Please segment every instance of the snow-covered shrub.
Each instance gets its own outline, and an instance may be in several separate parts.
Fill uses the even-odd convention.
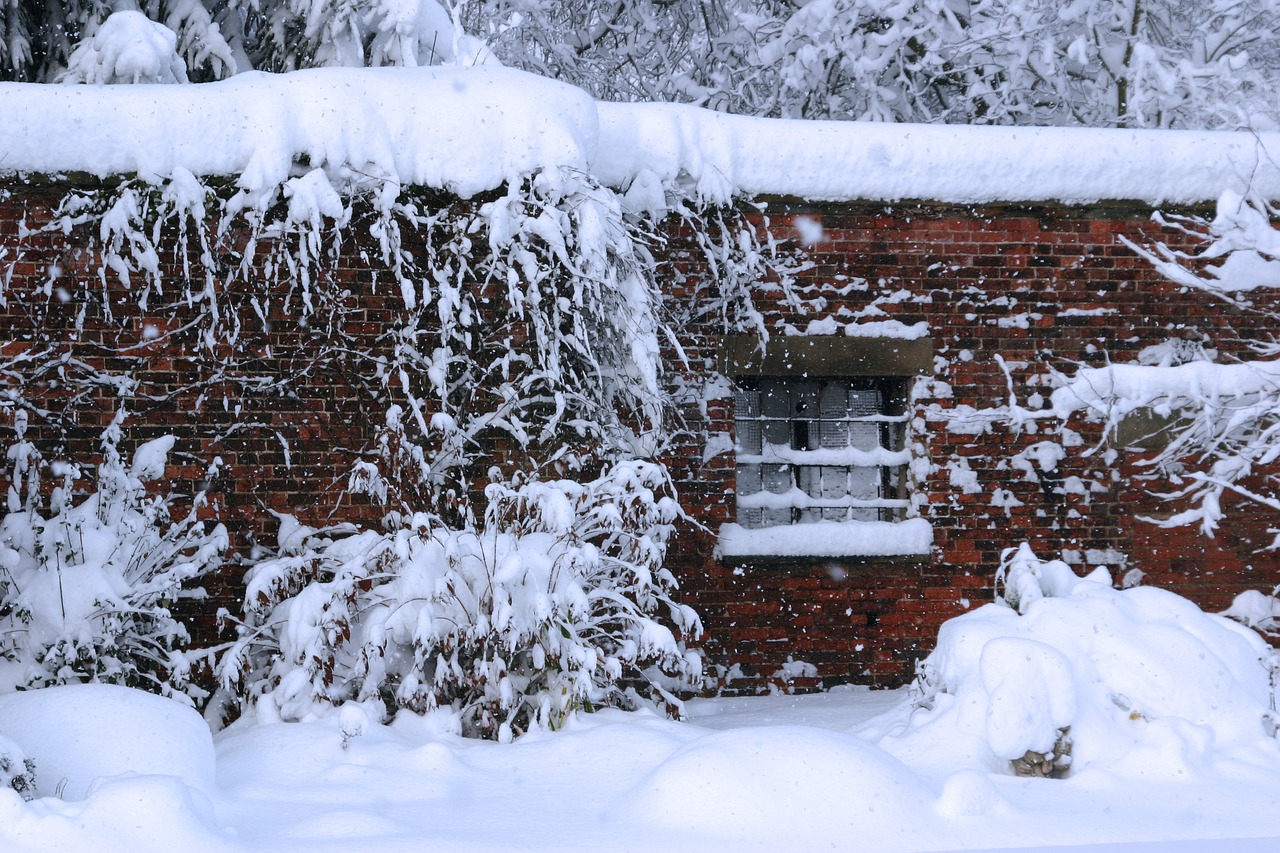
[[[264,3],[259,0],[248,13],[250,26],[261,26],[261,37],[257,40],[258,68],[278,71],[320,66],[403,66],[500,64],[483,41],[464,33],[447,5],[433,0],[274,0]]]
[[[1223,615],[1233,619],[1264,634],[1272,636],[1280,636],[1280,587],[1276,587],[1269,596],[1257,590],[1247,590],[1237,595]]]
[[[66,72],[68,65],[79,64],[83,70],[83,55],[76,64],[70,59],[77,51],[94,50],[90,44],[111,19],[117,19],[108,51],[125,58],[123,70],[142,58],[147,68],[150,58],[164,54],[164,63],[176,51],[196,79],[205,80],[226,77],[238,70],[250,70],[251,65],[244,51],[243,17],[227,6],[245,5],[214,0],[137,0],[119,3],[96,0],[0,0],[0,79],[33,82],[52,82]],[[172,80],[119,79],[111,81],[101,79],[81,82],[176,82]],[[160,34],[156,28],[163,28],[176,35],[176,39]],[[187,82],[186,72],[173,74],[181,82]],[[140,50],[133,58],[122,56]],[[161,77],[169,73],[162,67]]]
[[[904,749],[929,749],[930,743],[959,747],[976,765],[1010,773],[1018,762],[1037,775],[1098,768],[1123,774],[1179,775],[1223,757],[1280,751],[1274,736],[1275,684],[1272,677],[1273,650],[1254,632],[1167,591],[1150,587],[1115,590],[1104,570],[1073,579],[1063,562],[1038,560],[1026,545],[1009,553],[1002,573],[1007,597],[1016,590],[1017,609],[1003,599],[946,622],[940,630],[936,650],[919,666],[916,707],[903,731],[887,741]]]
[[[418,512],[389,533],[313,530],[288,521],[281,533],[282,554],[255,565],[248,575],[245,613],[238,640],[222,659],[219,674],[224,691],[237,697],[242,711],[255,706],[261,716],[294,720],[346,701],[382,700],[388,712],[445,708],[457,713],[464,734],[507,740],[535,725],[555,727],[574,710],[632,705],[641,700],[633,686],[648,682],[658,703],[677,707],[676,699],[656,684],[661,672],[693,680],[701,670],[698,656],[686,651],[669,626],[696,636],[701,626],[693,611],[672,600],[676,580],[661,564],[678,510],[666,470],[650,463],[628,461],[588,483],[523,479],[487,487],[488,507],[483,526],[473,530],[448,529],[432,516]]]
[[[174,522],[169,500],[146,494],[145,482],[161,477],[174,439],[169,435],[138,446],[128,467],[118,452],[123,411],[103,433],[95,490],[79,503],[73,504],[73,486],[79,471],[67,463],[47,466],[63,482],[49,491],[48,506],[41,506],[42,491],[37,481],[42,465],[33,445],[24,439],[25,418],[18,418],[18,440],[8,451],[10,482],[6,515],[0,520],[0,692],[84,681],[123,684],[182,699],[189,686],[189,664],[180,652],[189,639],[186,629],[169,610],[179,598],[200,594],[188,584],[217,566],[227,545],[227,531],[219,524],[210,529],[196,516],[204,497],[198,495],[187,516]]]
[[[1017,547],[1004,550],[995,578],[997,600],[1022,613],[1034,602],[1044,597],[1061,597],[1069,595],[1080,580],[1068,564],[1061,560],[1040,560],[1026,542]],[[1104,569],[1096,577],[1110,584],[1110,578]]]
[[[167,27],[151,20],[137,10],[122,10],[109,15],[69,56],[67,69],[61,77],[60,82],[98,84],[129,83],[187,83],[186,68],[176,50],[178,36]]]
[[[35,762],[26,756],[16,743],[0,734],[0,788],[7,788],[15,791],[25,799],[33,799],[35,787]]]

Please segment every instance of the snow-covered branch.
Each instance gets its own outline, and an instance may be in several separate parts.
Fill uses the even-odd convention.
[[[1111,435],[1128,418],[1153,415],[1159,432],[1158,448],[1144,463],[1166,478],[1170,488],[1163,496],[1178,511],[1156,523],[1166,526],[1197,524],[1207,535],[1219,528],[1227,511],[1223,499],[1231,495],[1270,510],[1280,510],[1280,373],[1280,344],[1273,338],[1247,341],[1256,357],[1245,356],[1227,363],[1210,360],[1215,354],[1188,340],[1146,351],[1146,363],[1082,369],[1052,394],[1054,414],[1065,420],[1080,412],[1104,422]],[[1274,209],[1264,202],[1228,192],[1219,201],[1217,217],[1211,222],[1182,219],[1173,221],[1205,240],[1199,252],[1191,253],[1160,243],[1144,247],[1124,241],[1172,281],[1218,295],[1247,311],[1260,311],[1280,323],[1280,315],[1250,301],[1250,293],[1280,286],[1280,234],[1269,221]]]

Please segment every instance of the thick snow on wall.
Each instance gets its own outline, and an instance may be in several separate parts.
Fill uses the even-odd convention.
[[[1227,188],[1249,188],[1267,198],[1280,195],[1280,135],[1234,132],[930,125],[765,119],[727,115],[679,104],[601,104],[600,111],[600,146],[595,160],[596,174],[605,184],[620,184],[645,169],[667,181],[685,172],[703,196],[722,201],[729,190],[747,194],[778,194],[818,201],[918,199],[957,203],[1004,201],[1054,201],[1086,203],[1102,200],[1138,200],[1153,204],[1202,202],[1216,199]]]
[[[241,185],[254,190],[272,188],[290,177],[296,160],[343,176],[343,168],[359,175],[448,190],[466,198],[544,166],[587,168],[587,152],[595,149],[596,117],[593,100],[579,89],[509,69],[409,68],[350,69],[324,68],[274,75],[252,71],[221,82],[197,85],[62,86],[34,84],[0,84],[0,159],[0,172],[85,172],[101,177],[120,174],[167,177],[180,168],[199,176],[241,176]]]
[[[637,178],[688,181],[706,201],[725,201],[734,193],[788,195],[819,201],[920,199],[947,202],[1140,200],[1151,204],[1213,201],[1227,188],[1280,198],[1280,133],[984,127],[780,120],[727,115],[685,105],[596,103],[576,88],[510,68],[316,69],[278,75],[247,73],[222,82],[196,85],[67,86],[0,83],[0,173],[62,173],[170,175],[179,167],[200,176],[243,176],[242,184],[253,189],[277,186],[303,158],[311,165],[473,195],[543,166],[588,169],[607,185],[625,189]]]

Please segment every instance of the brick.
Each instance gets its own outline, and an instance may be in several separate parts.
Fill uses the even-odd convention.
[[[1226,355],[1243,353],[1239,341],[1266,334],[1266,312],[1280,307],[1280,297],[1262,291],[1255,312],[1235,311],[1164,281],[1115,239],[1121,232],[1140,242],[1158,231],[1146,210],[1111,212],[1111,221],[1085,209],[1006,206],[977,207],[792,204],[770,213],[775,233],[787,238],[796,214],[823,220],[827,237],[795,282],[798,293],[825,301],[824,313],[842,323],[857,315],[927,323],[940,354],[949,359],[951,398],[921,401],[917,413],[928,433],[915,437],[936,463],[962,456],[978,477],[984,492],[971,496],[952,487],[946,470],[934,471],[921,489],[937,531],[935,554],[909,566],[887,561],[848,561],[837,580],[826,561],[758,561],[742,568],[714,559],[715,528],[735,516],[733,454],[702,461],[700,432],[732,432],[732,396],[687,401],[683,425],[665,460],[679,480],[685,507],[709,532],[685,524],[667,555],[686,596],[705,616],[708,654],[757,674],[740,689],[763,689],[788,656],[811,656],[819,676],[805,688],[856,680],[887,687],[907,681],[943,620],[988,600],[1002,550],[1026,539],[1047,557],[1062,549],[1117,549],[1154,581],[1218,609],[1244,587],[1268,590],[1280,581],[1280,553],[1257,550],[1270,542],[1267,517],[1233,508],[1233,535],[1209,542],[1191,530],[1162,531],[1135,520],[1162,507],[1143,492],[1139,455],[1119,458],[1120,480],[1094,495],[1056,500],[999,463],[1047,436],[996,430],[978,435],[948,435],[938,420],[925,420],[923,406],[935,405],[944,416],[961,406],[986,407],[1003,401],[1008,393],[993,354],[1030,364],[1013,370],[1019,399],[1047,389],[1025,383],[1037,371],[1133,359],[1142,348],[1168,339],[1171,323],[1213,337]],[[266,328],[247,304],[230,298],[224,307],[242,312],[242,340],[217,354],[285,384],[285,395],[227,381],[183,391],[198,363],[198,340],[184,329],[183,306],[132,316],[130,295],[113,280],[105,291],[118,318],[105,317],[94,253],[74,235],[41,234],[16,264],[0,312],[0,360],[49,346],[108,371],[134,370],[148,399],[130,421],[131,435],[178,434],[178,446],[168,474],[176,491],[187,491],[215,454],[226,463],[216,486],[216,506],[241,551],[271,539],[275,523],[263,507],[298,513],[313,524],[345,518],[376,522],[376,507],[340,496],[349,466],[372,441],[382,417],[354,388],[349,374],[368,365],[309,359],[326,332],[322,324],[298,325],[277,299]],[[75,401],[46,380],[23,390],[53,412],[67,412],[65,430],[34,423],[33,438],[48,455],[90,459],[117,402],[109,388]],[[313,285],[347,287],[345,330],[371,343],[403,307],[382,274],[360,261],[353,241],[334,273]],[[711,276],[686,226],[670,222],[666,235],[672,298],[694,300]],[[691,364],[668,366],[695,389],[715,357],[718,328],[712,312],[680,329]],[[18,217],[40,222],[61,191],[8,185],[15,197],[0,204],[0,233],[9,241]],[[90,282],[69,303],[86,311],[78,330],[74,311],[35,298],[47,265],[61,256],[65,273]],[[761,288],[754,295],[770,329],[785,321],[803,329],[810,318],[783,302],[780,290]],[[144,323],[174,334],[123,355],[102,351],[119,341],[137,343]],[[1100,463],[1076,455],[1062,462],[1063,474],[1092,482]],[[219,604],[233,606],[239,591],[238,569],[213,582]],[[1010,489],[1025,505],[1006,514],[989,503],[994,486]],[[510,442],[485,441],[496,463],[519,464]],[[1000,318],[1040,312],[1029,330],[998,327]],[[1101,439],[1097,426],[1073,424],[1087,447]],[[1063,316],[1064,308],[1115,310],[1102,316]],[[1164,229],[1159,238],[1188,248],[1188,236]],[[197,624],[201,631],[214,631],[207,611]],[[232,233],[232,249],[242,247],[248,235]],[[167,275],[179,274],[171,258],[165,256]],[[962,348],[974,353],[972,362],[957,359]]]

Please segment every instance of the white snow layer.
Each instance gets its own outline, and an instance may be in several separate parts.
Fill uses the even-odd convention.
[[[1280,134],[1186,131],[992,127],[786,120],[733,116],[679,104],[600,104],[600,148],[592,164],[605,184],[624,184],[630,176],[647,169],[667,181],[687,173],[704,196],[718,200],[735,191],[746,194],[776,194],[823,201],[924,199],[948,202],[1033,201],[1091,202],[1103,199],[1133,199],[1151,203],[1208,201],[1218,198],[1224,188],[1248,186],[1266,198],[1280,193]]]
[[[16,733],[24,754],[37,758],[36,791],[38,796],[82,800],[96,789],[98,780],[127,773],[175,776],[186,786],[206,794],[214,790],[215,764],[214,744],[207,725],[197,712],[173,700],[121,686],[93,683],[49,687],[0,695],[0,732]]]
[[[1058,201],[1078,203],[1127,198],[1152,204],[1212,201],[1227,189],[1280,197],[1280,133],[947,126],[783,120],[733,116],[685,105],[597,103],[579,89],[510,68],[316,69],[277,75],[250,72],[222,82],[194,85],[65,86],[0,83],[0,172],[124,174],[166,178],[180,168],[202,176],[237,176],[252,191],[277,186],[302,160],[344,178],[364,175],[472,195],[539,168],[558,166],[591,171],[604,183],[618,188],[681,180],[709,201],[726,201],[733,193],[786,195],[816,200]]]
[[[898,522],[866,521],[827,521],[760,528],[747,528],[735,523],[722,524],[719,531],[718,548],[723,557],[760,556],[799,557],[863,557],[928,555],[933,545],[933,532],[928,520],[916,518]]]
[[[81,171],[102,177],[129,173],[164,178],[181,168],[199,176],[240,176],[241,185],[252,190],[270,189],[289,178],[298,160],[348,179],[360,175],[447,190],[468,197],[545,166],[587,167],[587,153],[595,149],[596,118],[593,100],[582,90],[509,69],[409,68],[346,69],[322,68],[275,75],[252,71],[221,82],[197,85],[67,86],[0,83],[0,114],[11,119],[0,124],[0,171],[50,173]]]
[[[1088,409],[1102,416],[1122,416],[1137,409],[1153,407],[1158,414],[1168,414],[1172,406],[1201,399],[1249,399],[1274,390],[1280,382],[1280,361],[1253,361],[1231,364],[1195,361],[1173,366],[1126,364],[1081,369],[1070,381],[1052,393],[1051,402],[1055,416],[1066,419],[1074,412]]]

